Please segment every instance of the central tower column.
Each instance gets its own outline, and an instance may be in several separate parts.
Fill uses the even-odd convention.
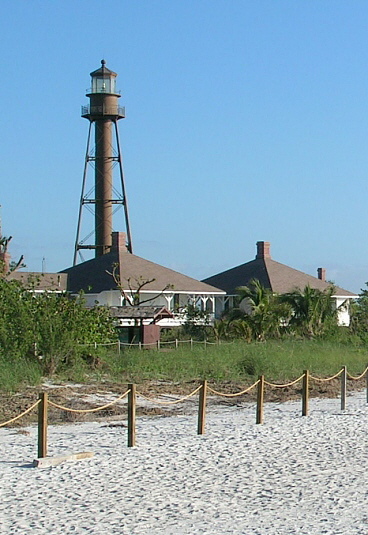
[[[105,119],[97,119],[95,122],[95,217],[95,234],[96,256],[100,256],[110,251],[112,241],[112,184],[113,180],[112,167],[112,124],[111,120]]]

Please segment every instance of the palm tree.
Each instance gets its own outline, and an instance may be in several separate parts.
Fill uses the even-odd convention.
[[[237,288],[237,292],[241,301],[243,302],[243,306],[247,313],[246,320],[252,330],[254,339],[264,341],[267,335],[276,336],[280,336],[281,329],[285,319],[290,315],[288,306],[280,302],[277,295],[273,293],[271,289],[265,287],[256,279],[252,279],[248,286],[244,286]]]
[[[253,340],[253,330],[250,322],[246,316],[242,318],[238,318],[233,320],[229,325],[229,333],[233,335],[235,338],[239,338],[244,340],[249,343]]]
[[[332,297],[336,289],[332,285],[324,291],[312,288],[308,285],[301,289],[296,289],[292,292],[286,293],[280,297],[281,301],[288,304],[292,310],[292,315],[290,319],[290,326],[294,326],[299,330],[301,334],[310,337],[322,334],[330,326],[337,323],[337,309],[334,309],[333,304]]]

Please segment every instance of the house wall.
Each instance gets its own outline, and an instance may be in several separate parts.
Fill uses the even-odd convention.
[[[175,319],[170,319],[162,320],[165,326],[175,326],[183,324],[186,316],[181,313],[189,303],[194,304],[201,310],[205,310],[209,315],[212,320],[219,317],[224,309],[226,300],[225,296],[201,295],[167,293],[163,294],[146,292],[141,294],[141,301],[150,300],[142,303],[150,306],[163,307],[175,313]],[[94,293],[84,295],[85,302],[87,307],[92,307],[96,305],[109,306],[123,306],[127,304],[121,294],[118,290],[104,291],[98,294]]]
[[[336,308],[338,308],[338,316],[337,320],[339,326],[349,326],[350,324],[350,318],[349,301],[351,300],[344,298],[346,297],[335,297],[335,300]]]
[[[209,297],[204,301],[202,296],[195,296],[187,294],[163,294],[147,293],[142,295],[142,300],[153,298],[146,304],[151,306],[164,307],[171,311],[176,313],[176,317],[171,319],[165,319],[159,324],[166,327],[181,325],[185,320],[185,316],[179,313],[189,304],[195,301],[197,306],[202,310],[207,309],[212,319],[219,318],[224,310],[233,308],[234,304],[234,296],[216,296],[214,299]],[[87,307],[93,307],[97,304],[108,306],[123,306],[123,299],[119,291],[115,290],[110,290],[95,294],[85,294],[84,297]],[[338,324],[341,326],[350,326],[349,298],[343,297],[335,297],[335,305],[338,309]],[[244,300],[240,306],[245,312],[249,313],[249,308]],[[215,310],[212,310],[213,305]]]
[[[83,300],[84,300],[87,307],[91,307],[95,306],[96,302],[97,300],[98,302],[99,294],[84,294],[83,296]],[[99,304],[103,304],[105,303],[100,303],[99,301]]]
[[[108,291],[104,291],[100,293],[87,293],[82,296],[85,301],[87,307],[92,307],[96,305],[96,304],[104,306],[122,306],[122,298],[120,292],[116,290],[110,290]]]
[[[110,291],[105,291],[101,292],[98,296],[98,301],[105,305],[110,306],[121,306],[122,302],[122,297],[119,291],[115,290],[108,290]]]
[[[337,320],[338,326],[350,326],[350,308],[349,303],[351,300],[351,298],[341,297],[337,297],[333,297],[334,305],[338,310]],[[249,315],[251,312],[251,308],[248,303],[246,299],[241,301],[239,308]],[[233,302],[230,304],[233,305]]]

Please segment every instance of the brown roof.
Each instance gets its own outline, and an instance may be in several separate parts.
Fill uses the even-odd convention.
[[[279,294],[290,292],[296,289],[302,289],[308,285],[313,288],[324,290],[331,286],[331,284],[316,277],[304,273],[273,260],[270,257],[268,247],[266,254],[260,253],[259,249],[256,259],[210,277],[206,278],[203,282],[214,285],[226,291],[227,294],[232,295],[236,294],[236,288],[248,285],[252,279],[257,279],[264,287],[269,288],[274,292]],[[335,295],[351,297],[356,295],[342,288],[336,286]],[[268,242],[258,242],[258,244],[268,244]]]
[[[67,290],[67,274],[61,273],[51,273],[29,272],[14,271],[7,275],[7,279],[20,281],[24,287],[37,291],[58,291],[62,292]]]
[[[106,272],[111,272],[114,264],[118,264],[119,268],[120,279],[125,290],[129,290],[128,279],[130,279],[132,287],[136,287],[135,280],[154,280],[143,287],[143,291],[162,292],[169,284],[173,292],[207,294],[225,294],[220,289],[177,272],[130,253],[122,243],[126,241],[120,237],[124,233],[112,233],[119,234],[119,239],[114,241],[119,245],[112,248],[111,252],[61,271],[68,274],[68,290],[75,294],[82,290],[88,293],[98,293],[102,291],[116,289],[116,285],[112,276]]]
[[[117,75],[118,74],[114,72],[109,69],[104,65],[106,65],[106,61],[105,60],[101,60],[101,67],[100,67],[96,70],[90,73],[90,76],[93,77],[97,77],[102,76],[107,77],[112,76],[116,77]]]

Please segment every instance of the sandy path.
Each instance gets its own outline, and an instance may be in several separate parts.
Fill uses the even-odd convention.
[[[368,479],[366,466],[368,459],[367,437],[368,409],[363,392],[349,397],[346,411],[340,412],[339,400],[315,399],[310,401],[311,415],[301,418],[299,401],[265,405],[265,425],[255,425],[255,406],[213,408],[209,411],[206,436],[196,436],[196,414],[171,417],[145,417],[138,420],[138,448],[126,448],[126,429],[121,427],[112,428],[100,423],[89,423],[49,427],[49,455],[55,455],[73,451],[96,451],[92,459],[45,469],[29,468],[36,451],[36,428],[29,427],[30,435],[22,435],[11,429],[0,429],[1,472],[0,503],[0,532],[9,535],[66,535],[71,534],[116,535],[150,534],[175,535],[209,534],[312,535],[368,535]]]

